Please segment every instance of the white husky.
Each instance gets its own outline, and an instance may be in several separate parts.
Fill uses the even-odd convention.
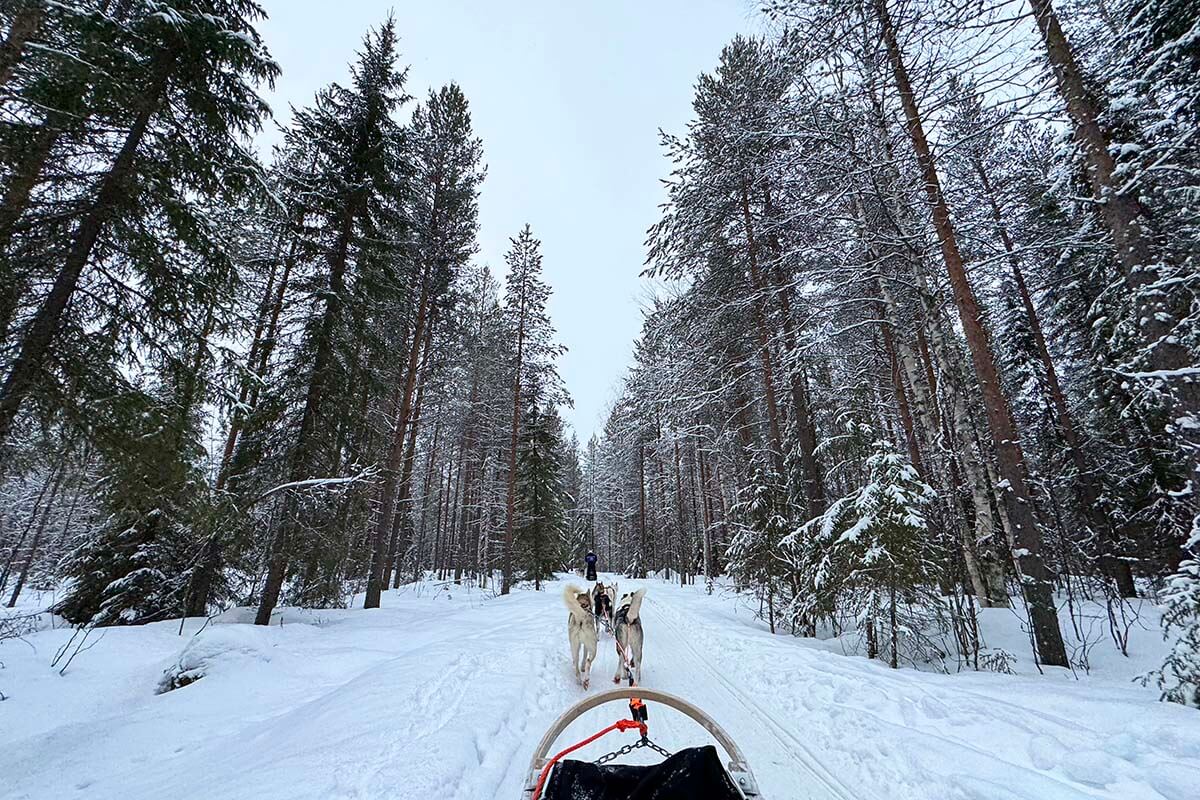
[[[618,684],[623,677],[630,677],[637,684],[641,683],[643,655],[644,632],[640,617],[640,608],[646,592],[644,587],[632,593],[623,595],[617,604],[614,616],[614,634],[620,656],[613,682]]]
[[[584,689],[589,688],[591,665],[597,653],[597,634],[596,621],[592,610],[591,593],[573,584],[569,584],[564,588],[563,599],[569,611],[568,630],[573,668]]]

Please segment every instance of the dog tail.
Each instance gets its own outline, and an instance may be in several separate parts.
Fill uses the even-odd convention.
[[[645,587],[639,589],[632,594],[631,601],[627,614],[627,618],[630,622],[634,622],[639,618],[642,601],[646,593]]]
[[[577,599],[579,594],[586,594],[586,591],[574,584],[568,584],[564,587],[563,594],[563,599],[564,603],[573,617],[580,618],[583,614],[583,610]]]

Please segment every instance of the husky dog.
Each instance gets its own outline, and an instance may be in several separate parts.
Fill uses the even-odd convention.
[[[584,689],[589,688],[591,665],[597,653],[597,636],[596,621],[592,611],[591,594],[572,583],[564,588],[563,599],[569,611],[568,624],[568,631],[573,668]]]
[[[593,608],[598,624],[603,626],[604,630],[611,632],[612,628],[614,607],[617,596],[617,584],[608,585],[598,582],[593,589],[592,596]]]
[[[631,678],[639,685],[641,681],[644,633],[640,617],[640,608],[647,589],[642,588],[634,592],[625,594],[617,604],[614,616],[614,634],[620,657],[616,673],[613,678],[613,683],[619,683],[623,677]]]

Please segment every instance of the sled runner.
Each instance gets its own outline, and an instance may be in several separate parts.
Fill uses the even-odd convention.
[[[609,690],[586,697],[563,713],[548,730],[535,750],[529,769],[523,800],[711,800],[741,800],[760,797],[755,780],[741,751],[720,725],[699,708],[671,694],[641,687],[628,687]],[[716,748],[711,745],[685,748],[673,754],[649,740],[646,701],[677,709],[707,730],[730,758],[727,766],[722,764]],[[590,737],[551,756],[551,747],[571,722],[590,709],[619,700],[629,700],[631,718],[620,720]],[[592,762],[580,761],[563,757],[613,731],[636,731],[641,738]],[[610,762],[639,748],[648,748],[665,757],[660,763],[651,765],[614,764]]]

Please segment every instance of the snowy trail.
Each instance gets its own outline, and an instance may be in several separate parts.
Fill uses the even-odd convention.
[[[879,663],[827,653],[787,637],[771,637],[728,612],[733,606],[674,587],[656,587],[654,611],[661,617],[668,639],[692,654],[692,661],[750,713],[745,721],[733,710],[723,724],[732,729],[744,724],[769,729],[791,759],[789,766],[805,768],[816,781],[801,782],[810,797],[916,798],[939,797],[987,798],[1192,797],[1199,773],[1198,722],[1181,709],[1136,703],[1137,691],[1085,685],[1056,677],[1039,679],[983,674],[944,676],[885,668]],[[789,789],[785,773],[775,774],[778,757],[753,763],[761,783]],[[702,683],[695,691],[718,712],[721,693]],[[769,737],[757,736],[747,748],[757,755],[773,751]],[[1171,742],[1169,753],[1153,753],[1164,740]]]
[[[851,800],[861,797],[828,772],[799,737],[778,722],[771,713],[748,692],[726,678],[723,672],[727,668],[719,651],[708,658],[701,654],[682,631],[684,625],[690,632],[703,622],[657,598],[648,602],[647,625],[651,635],[657,634],[655,656],[671,666],[666,671],[671,678],[660,687],[684,696],[703,686],[704,706],[748,753],[754,753],[752,767],[764,791],[777,790],[767,796],[778,796],[777,791],[796,784],[795,767],[807,771],[810,781],[805,783],[806,797],[816,800]]]
[[[0,799],[123,798],[130,800],[224,798],[454,798],[458,800],[519,799],[527,763],[539,737],[559,713],[585,695],[570,670],[560,583],[543,592],[521,591],[499,599],[454,587],[388,592],[381,609],[289,613],[284,626],[254,627],[235,613],[194,638],[177,636],[178,622],[110,631],[61,678],[47,664],[68,632],[46,630],[0,652],[0,682],[11,698],[0,705]],[[831,652],[819,643],[768,634],[736,596],[648,581],[644,684],[690,699],[711,714],[745,750],[766,800],[1191,800],[1200,781],[1200,713],[1155,702],[1153,693],[1121,681],[967,673],[949,676],[901,670]],[[152,693],[158,677],[189,641],[212,653],[207,677],[163,696]],[[651,707],[651,737],[669,749],[709,742],[700,727],[671,710]],[[561,737],[560,747],[583,738],[627,713],[620,703],[586,713]],[[592,692],[608,686],[618,661],[611,636],[601,636]],[[633,741],[632,734],[612,734],[577,755],[590,759]]]

